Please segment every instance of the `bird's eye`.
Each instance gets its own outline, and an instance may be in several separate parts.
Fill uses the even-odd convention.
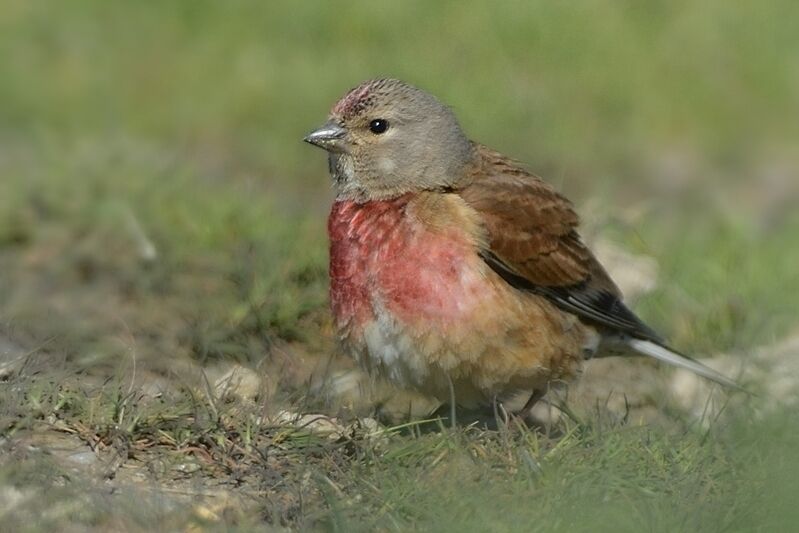
[[[388,121],[384,119],[375,119],[370,122],[369,127],[370,131],[375,134],[381,134],[388,130],[389,125]]]

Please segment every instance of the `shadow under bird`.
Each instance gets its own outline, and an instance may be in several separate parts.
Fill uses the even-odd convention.
[[[577,376],[585,359],[602,355],[643,354],[735,389],[737,383],[671,348],[623,303],[620,291],[578,234],[579,219],[571,203],[550,185],[496,151],[468,139],[451,110],[429,93],[393,78],[362,82],[334,105],[325,124],[305,137],[305,141],[327,150],[336,196],[328,221],[330,244],[330,301],[340,345],[369,372],[402,386],[472,409],[526,391],[530,393],[527,410],[555,383]]]

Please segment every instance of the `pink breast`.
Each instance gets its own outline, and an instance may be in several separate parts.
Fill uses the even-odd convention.
[[[338,326],[359,328],[375,318],[375,305],[381,306],[398,320],[408,323],[434,322],[441,326],[459,318],[479,304],[481,278],[477,273],[475,265],[479,261],[464,233],[456,229],[433,232],[408,212],[408,204],[412,197],[408,195],[394,200],[358,204],[348,201],[335,201],[329,218],[331,298],[331,307]]]

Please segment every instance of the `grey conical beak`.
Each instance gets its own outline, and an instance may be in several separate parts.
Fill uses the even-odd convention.
[[[319,128],[313,131],[304,137],[304,141],[324,149],[331,152],[338,152],[343,151],[344,145],[344,138],[346,130],[334,122],[328,122]]]

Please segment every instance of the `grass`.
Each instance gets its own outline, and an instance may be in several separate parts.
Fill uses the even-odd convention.
[[[0,349],[7,340],[30,352],[27,364],[0,381],[0,514],[15,529],[251,529],[278,526],[339,530],[786,530],[795,523],[797,420],[787,407],[765,416],[742,409],[707,427],[679,417],[665,426],[609,421],[597,411],[559,422],[552,435],[514,426],[494,431],[420,424],[387,429],[380,439],[355,426],[346,438],[330,439],[291,425],[266,422],[282,409],[354,416],[321,396],[314,369],[334,356],[326,306],[325,212],[331,196],[322,155],[299,142],[344,91],[364,78],[385,75],[401,77],[431,90],[453,106],[471,135],[526,162],[577,201],[590,234],[608,235],[631,250],[653,256],[660,264],[660,286],[635,307],[680,348],[694,353],[749,352],[796,330],[799,250],[796,177],[799,41],[795,3],[659,2],[503,3],[424,2],[380,3],[206,2],[34,3],[12,0],[0,6],[0,330]],[[258,369],[272,388],[248,400],[215,392],[197,372],[231,361]],[[95,450],[105,466],[98,472],[69,463],[56,448],[66,442]]]
[[[753,421],[746,409],[730,422],[715,425],[709,430],[688,426],[670,433],[656,427],[614,424],[599,419],[561,424],[557,435],[538,432],[516,424],[491,432],[470,426],[454,430],[425,421],[386,429],[378,436],[357,426],[333,441],[303,429],[271,424],[263,416],[270,406],[228,401],[193,389],[151,399],[116,382],[88,391],[76,381],[42,384],[39,379],[18,377],[7,384],[18,393],[3,395],[4,431],[9,441],[36,427],[73,435],[92,447],[108,470],[101,479],[123,477],[122,464],[146,470],[154,485],[139,485],[145,508],[110,508],[99,481],[85,481],[85,490],[66,492],[59,487],[82,478],[50,459],[8,448],[2,477],[6,486],[47,491],[47,499],[31,498],[9,516],[19,524],[47,509],[33,524],[41,529],[60,521],[106,528],[120,522],[134,530],[163,523],[213,525],[216,521],[204,522],[201,504],[169,502],[170,491],[199,495],[211,485],[247,499],[246,511],[234,506],[225,518],[229,526],[247,529],[268,524],[340,530],[372,530],[377,529],[586,531],[691,530],[716,531],[783,530],[796,516],[790,495],[795,493],[797,422],[793,413]]]

